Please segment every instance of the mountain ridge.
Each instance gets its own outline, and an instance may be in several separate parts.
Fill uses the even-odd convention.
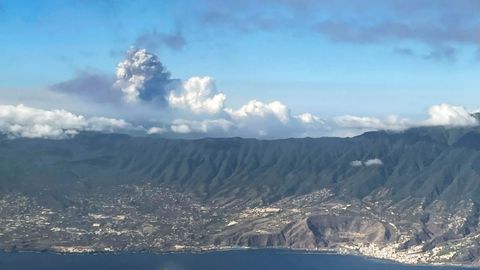
[[[0,190],[8,189],[4,183],[10,181],[12,189],[20,183],[36,186],[45,180],[54,182],[60,186],[71,181],[88,185],[121,183],[149,179],[154,183],[163,184],[198,194],[207,198],[211,196],[243,196],[251,190],[260,194],[262,189],[266,192],[261,198],[271,202],[290,195],[299,195],[311,190],[326,188],[344,191],[346,196],[361,198],[368,195],[376,189],[385,187],[393,190],[392,198],[400,199],[410,194],[434,199],[439,196],[456,201],[453,192],[459,192],[461,183],[470,185],[470,189],[461,191],[470,199],[480,198],[480,188],[476,182],[467,180],[477,176],[480,168],[480,134],[478,129],[417,128],[401,132],[370,132],[351,138],[295,138],[275,140],[265,140],[234,138],[208,138],[192,140],[145,137],[135,137],[119,134],[101,134],[93,133],[81,134],[74,138],[63,140],[26,139],[3,140],[0,144],[0,175],[3,179]],[[379,158],[383,165],[351,167],[352,160],[364,161]]]
[[[64,252],[158,251],[205,250],[238,247],[268,247],[324,250],[359,254],[407,263],[427,263],[480,265],[480,249],[477,242],[480,235],[480,127],[454,128],[431,127],[410,129],[402,132],[377,131],[350,138],[295,138],[275,140],[244,139],[240,138],[166,139],[155,137],[136,137],[123,134],[82,133],[70,139],[54,140],[17,138],[0,140],[0,248],[7,250],[42,250]]]

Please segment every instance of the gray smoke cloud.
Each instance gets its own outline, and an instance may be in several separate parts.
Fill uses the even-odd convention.
[[[103,74],[93,71],[86,70],[84,71],[79,71],[74,78],[66,81],[55,84],[49,87],[52,90],[66,94],[71,94],[86,98],[93,101],[100,102],[107,102],[118,101],[119,99],[117,92],[113,89],[114,77]]]
[[[175,88],[178,83],[178,80],[171,79],[171,75],[166,69],[160,61],[157,56],[149,52],[145,49],[140,49],[132,48],[127,53],[127,57],[117,65],[116,74],[116,79],[114,87],[122,92],[124,101],[128,103],[136,103],[140,101],[153,101],[164,105],[166,101],[165,99],[170,90]]]
[[[449,127],[468,126],[477,126],[478,122],[465,107],[446,104],[433,105],[428,110],[428,117],[424,120],[414,120],[392,115],[385,117],[378,117],[346,115],[325,119],[307,112],[299,114],[293,114],[287,104],[277,100],[267,102],[253,99],[236,108],[228,106],[227,95],[218,90],[214,79],[208,76],[200,77],[195,76],[182,81],[172,79],[169,73],[156,55],[144,49],[130,49],[125,59],[117,65],[116,80],[111,77],[92,72],[80,72],[74,79],[54,85],[52,89],[65,93],[71,93],[78,96],[84,96],[97,101],[116,101],[114,118],[88,117],[61,110],[47,111],[24,106],[0,106],[0,131],[22,137],[66,137],[80,130],[108,130],[113,128],[129,130],[132,126],[127,120],[141,125],[144,133],[173,137],[183,137],[192,138],[210,136],[222,137],[231,136],[270,138],[301,137],[309,136],[314,137],[329,135],[340,136],[353,136],[370,130],[386,130],[399,131],[418,126],[445,126]],[[409,54],[414,53],[404,48],[397,53]],[[116,118],[123,116],[127,121]]]

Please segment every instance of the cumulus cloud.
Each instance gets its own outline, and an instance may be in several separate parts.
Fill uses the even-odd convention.
[[[358,135],[366,131],[379,130],[401,131],[409,128],[423,126],[438,126],[451,127],[474,126],[479,125],[479,121],[468,110],[461,106],[457,106],[448,104],[440,104],[438,105],[434,105],[428,108],[428,113],[429,117],[425,120],[415,120],[403,118],[396,116],[390,116],[383,118],[347,115],[333,118],[333,121],[337,127],[335,134],[341,136],[351,136]]]
[[[140,121],[144,123],[147,114],[151,121],[164,124],[145,129],[146,134],[163,134],[167,136],[186,134],[203,134],[207,136],[234,136],[276,138],[313,136],[355,136],[367,131],[380,130],[401,131],[416,126],[445,126],[449,127],[478,125],[478,121],[464,107],[445,104],[435,105],[428,109],[429,118],[422,120],[413,120],[393,115],[385,117],[377,117],[348,115],[338,116],[331,119],[323,119],[311,113],[293,114],[287,105],[279,101],[265,102],[254,99],[236,109],[228,106],[226,95],[218,91],[213,77],[192,77],[182,82],[170,78],[170,74],[156,56],[144,49],[132,49],[128,51],[126,59],[118,63],[115,83],[108,76],[90,72],[80,72],[76,78],[53,86],[53,90],[84,96],[89,96],[97,101],[120,100],[122,96],[127,103],[133,103],[137,106],[115,104],[122,111],[128,108],[128,113],[123,112],[123,116],[139,121],[138,116],[143,117]],[[109,118],[88,118],[63,111],[53,111],[61,115],[65,114],[70,116],[70,121],[79,118],[78,123],[71,128],[65,122],[45,125],[14,124],[15,120],[3,121],[3,131],[16,136],[45,137],[66,136],[80,130],[103,130],[107,127],[120,127],[127,122],[116,122]]]
[[[227,107],[223,110],[237,128],[237,132],[242,136],[253,137],[276,138],[281,137],[300,137],[311,136],[315,137],[325,135],[328,128],[327,123],[319,117],[309,113],[305,113],[297,115],[292,115],[288,106],[278,101],[274,101],[268,103],[256,100],[251,100],[244,105],[237,109]]]
[[[309,134],[317,134],[325,122],[315,115],[308,113],[291,116],[290,109],[280,101],[266,102],[252,100],[237,109],[226,106],[227,99],[225,94],[218,91],[214,79],[210,77],[192,77],[182,82],[170,79],[170,74],[160,61],[156,55],[144,49],[130,49],[125,59],[118,64],[116,72],[116,81],[110,83],[105,76],[100,76],[95,73],[82,73],[74,79],[55,85],[53,89],[66,93],[80,94],[96,100],[115,100],[108,95],[113,94],[118,100],[122,99],[131,105],[113,104],[121,110],[129,109],[129,115],[123,114],[125,116],[141,115],[142,108],[147,108],[149,112],[158,109],[158,115],[148,116],[155,121],[161,121],[166,124],[163,128],[153,127],[146,131],[150,134],[174,133],[179,134],[222,132],[226,135],[246,136],[251,137],[261,136],[266,137],[303,136]],[[214,116],[218,119],[205,119],[205,115]],[[170,121],[179,117],[184,120]],[[236,132],[230,134],[226,132]]]
[[[162,134],[168,132],[168,129],[163,127],[152,127],[147,130],[147,134]]]
[[[170,74],[159,60],[157,56],[144,49],[138,49],[132,48],[127,53],[126,59],[117,65],[115,88],[120,90],[123,94],[124,100],[129,103],[135,103],[141,101],[155,101],[164,102],[165,96],[176,81],[170,78]]]
[[[471,126],[478,125],[478,120],[469,112],[462,106],[458,106],[446,104],[440,104],[432,106],[428,109],[429,119],[423,122],[424,125],[431,126]]]
[[[64,110],[45,110],[33,108],[21,104],[16,106],[8,105],[0,105],[0,131],[5,134],[11,137],[43,138],[58,139],[70,137],[76,134],[80,131],[99,131],[112,132],[116,130],[132,128],[131,124],[123,120],[119,119],[100,117],[94,117],[88,118],[81,115],[77,115]]]
[[[173,90],[168,97],[168,102],[171,107],[176,108],[187,109],[195,113],[203,113],[214,114],[223,110],[226,98],[225,94],[217,92],[216,86],[214,80],[210,77],[193,77],[183,82],[181,92],[177,95]]]
[[[290,113],[288,107],[282,103],[278,101],[274,101],[270,103],[266,103],[255,100],[252,100],[237,110],[228,108],[224,110],[233,118],[239,120],[248,120],[254,118],[260,118],[273,117],[277,119],[281,122],[285,124],[290,121]]]
[[[307,124],[319,123],[323,124],[324,122],[318,117],[312,114],[308,113],[304,113],[299,115],[297,115],[293,117],[302,123]]]
[[[209,119],[200,121],[180,119],[175,119],[172,123],[170,127],[173,132],[176,133],[186,134],[191,133],[205,133],[226,132],[235,125],[233,123],[225,119]]]
[[[413,124],[410,120],[396,116],[392,115],[382,119],[374,117],[362,117],[349,115],[334,117],[334,122],[340,127],[347,128],[351,128],[363,130],[377,130],[381,129],[388,130],[402,130],[412,126]]]
[[[171,130],[175,133],[187,134],[192,132],[192,130],[188,124],[176,124],[171,126]]]

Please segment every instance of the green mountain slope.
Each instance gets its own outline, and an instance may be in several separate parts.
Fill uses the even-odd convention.
[[[411,196],[430,200],[439,199],[454,202],[467,198],[480,202],[480,131],[475,129],[418,128],[399,133],[371,132],[352,138],[313,138],[270,140],[266,141],[251,139],[230,138],[189,140],[174,140],[149,137],[131,137],[126,135],[86,133],[67,140],[21,139],[1,139],[0,144],[0,193],[21,192],[60,200],[67,194],[87,192],[98,187],[105,187],[127,183],[143,183],[148,182],[194,193],[205,199],[226,198],[259,198],[270,203],[287,196],[304,194],[324,188],[328,188],[343,196],[361,198],[384,191],[392,200],[397,201]],[[360,166],[355,167],[350,164],[355,160],[364,161],[377,158],[382,161],[384,165]]]

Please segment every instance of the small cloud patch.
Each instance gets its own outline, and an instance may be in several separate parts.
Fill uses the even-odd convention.
[[[381,166],[383,165],[383,161],[382,160],[378,158],[373,158],[375,159],[370,159],[365,161],[355,160],[350,162],[350,166],[355,167],[367,166],[365,167],[373,166]]]
[[[355,161],[351,161],[350,164],[352,167],[358,167],[363,166],[363,162],[359,160],[353,160]]]
[[[382,160],[381,160],[377,158],[373,158],[375,159],[370,159],[364,162],[364,165],[367,166],[382,166],[383,164]]]

